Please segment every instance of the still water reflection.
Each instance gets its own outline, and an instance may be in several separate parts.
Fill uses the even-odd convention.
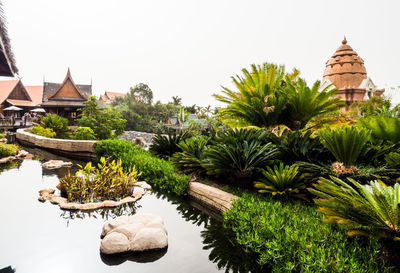
[[[9,164],[0,174],[0,271],[11,267],[17,272],[58,272],[183,272],[256,272],[261,270],[250,266],[254,264],[254,257],[250,257],[235,245],[232,235],[223,229],[220,222],[212,219],[192,206],[184,199],[158,193],[146,195],[136,203],[110,209],[102,209],[90,212],[72,211],[64,211],[48,202],[42,203],[37,200],[39,189],[56,187],[60,176],[64,174],[66,170],[50,171],[43,171],[39,160],[26,160],[21,163]],[[128,254],[115,256],[101,255],[99,251],[100,236],[102,225],[107,219],[122,215],[130,215],[136,213],[152,213],[160,216],[164,219],[168,232],[169,245],[167,249],[139,255]]]

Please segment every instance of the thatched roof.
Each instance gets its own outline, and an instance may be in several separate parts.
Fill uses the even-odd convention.
[[[7,29],[6,22],[4,15],[3,7],[1,1],[0,2],[0,76],[14,76],[14,73],[18,73],[18,69],[16,66],[15,59],[11,49],[10,39],[9,38]]]

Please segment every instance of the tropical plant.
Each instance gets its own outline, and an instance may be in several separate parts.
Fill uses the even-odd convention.
[[[387,164],[391,167],[396,169],[400,169],[400,154],[395,152],[392,152],[385,155],[385,160]]]
[[[389,108],[390,110],[391,103],[389,99],[381,97],[372,96],[371,98],[364,102],[359,104],[358,107],[362,116],[365,117],[380,115],[384,112],[386,112]]]
[[[286,86],[287,102],[286,109],[288,121],[287,123],[290,128],[297,129],[301,129],[313,118],[319,115],[330,113],[339,110],[343,105],[340,98],[332,97],[336,94],[337,90],[330,85],[321,89],[321,85],[320,81],[316,81],[311,88],[307,86],[306,82],[299,77],[295,83],[287,79],[286,81],[287,87]]]
[[[382,116],[371,116],[371,117],[359,119],[359,125],[372,131],[371,135],[372,139],[376,141],[383,140],[390,141],[394,143],[400,142],[400,118],[393,118]]]
[[[191,137],[191,134],[187,132],[183,132],[185,133],[169,133],[168,135],[164,135],[158,134],[153,137],[152,142],[149,149],[153,154],[158,155],[164,157],[171,157],[174,153],[179,152],[181,152],[181,148],[177,145],[182,141],[185,140],[190,137]]]
[[[39,126],[46,128],[52,129],[56,134],[55,138],[69,138],[71,130],[68,126],[68,120],[65,118],[61,117],[56,114],[47,114],[47,115],[40,118],[39,122]]]
[[[108,162],[102,157],[97,167],[92,166],[92,162],[88,162],[85,167],[79,165],[80,169],[73,175],[69,172],[64,178],[60,179],[61,189],[65,189],[69,202],[93,202],[105,200],[114,200],[122,198],[132,194],[132,188],[137,179],[140,174],[133,166],[124,173],[121,160]]]
[[[319,198],[314,200],[316,204],[320,206],[319,211],[325,214],[328,217],[324,221],[328,223],[335,223],[346,230],[349,236],[360,235],[370,236],[376,238],[389,238],[395,240],[400,240],[400,184],[396,183],[393,187],[387,186],[382,181],[372,181],[367,185],[362,185],[353,179],[349,178],[347,183],[338,178],[332,176],[330,179],[321,178],[317,184],[313,184],[314,188],[310,188],[309,191]]]
[[[79,140],[96,140],[96,137],[94,131],[89,127],[78,127],[76,131],[73,133],[74,137],[74,139]]]
[[[269,142],[265,144],[264,139],[266,132],[263,130],[230,129],[216,137],[214,145],[210,145],[204,153],[206,158],[204,162],[203,167],[207,170],[207,174],[217,176],[225,175],[229,178],[246,181],[255,175],[259,167],[260,169],[272,163],[277,158],[279,153],[277,148],[273,144]]]
[[[98,104],[96,97],[90,96],[88,100],[84,103],[85,105],[79,118],[78,123],[80,127],[88,127],[92,129],[94,133],[95,139],[105,139],[117,137],[123,133],[125,129],[126,120],[120,118],[120,114],[116,109],[110,108],[106,108],[101,110]]]
[[[0,158],[1,158],[17,154],[19,150],[19,147],[16,145],[12,144],[8,144],[0,143]]]
[[[258,192],[263,193],[269,193],[273,195],[298,195],[305,187],[304,174],[300,175],[298,171],[298,166],[294,165],[291,166],[285,165],[282,162],[278,165],[274,165],[273,169],[272,167],[267,166],[266,170],[262,170],[263,177],[258,181],[254,183],[255,188],[259,188]]]
[[[200,174],[204,174],[205,170],[202,165],[205,159],[204,151],[209,141],[209,138],[202,136],[194,138],[189,138],[181,142],[177,145],[183,152],[178,152],[173,155],[171,159],[183,172],[187,173]]]
[[[354,127],[344,127],[337,129],[333,129],[327,128],[319,132],[319,136],[323,145],[333,154],[337,161],[344,163],[345,167],[350,167],[357,159],[359,155],[362,151],[364,147],[370,136],[370,131],[365,129],[352,126]]]
[[[237,91],[223,87],[222,95],[214,95],[217,100],[228,105],[224,108],[219,109],[219,113],[224,120],[230,125],[247,126],[269,127],[280,123],[280,118],[285,106],[286,100],[283,90],[285,85],[285,67],[267,63],[261,66],[251,65],[251,72],[246,69],[242,69],[243,76],[236,75],[232,79],[236,87]]]
[[[41,126],[35,125],[37,126],[32,127],[31,132],[34,134],[45,137],[49,138],[53,138],[57,135],[56,134],[53,130],[54,129],[49,128],[45,128]]]

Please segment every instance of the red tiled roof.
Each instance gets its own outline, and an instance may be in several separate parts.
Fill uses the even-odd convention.
[[[34,102],[25,100],[19,100],[11,99],[7,99],[6,101],[11,104],[15,106],[19,106],[32,107],[36,106],[36,104]]]
[[[4,102],[10,94],[11,92],[15,87],[18,84],[19,80],[9,80],[7,81],[0,81],[0,104]]]
[[[25,86],[26,89],[29,95],[34,103],[34,104],[39,105],[42,103],[43,91],[43,86]]]

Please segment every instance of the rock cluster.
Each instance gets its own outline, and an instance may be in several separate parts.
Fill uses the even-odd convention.
[[[158,216],[150,214],[138,214],[131,216],[121,216],[106,222],[103,226],[101,237],[103,238],[100,245],[100,252],[106,254],[111,254],[122,253],[132,251],[141,251],[161,249],[167,247],[168,241],[167,232],[162,219]]]
[[[30,154],[28,152],[24,150],[20,150],[17,155],[5,157],[0,159],[0,164],[3,163],[7,163],[7,162],[15,160],[24,158],[28,155]]]
[[[70,167],[74,164],[71,162],[65,162],[61,160],[50,160],[42,164],[42,167],[49,170],[56,169],[63,167]]]
[[[100,208],[109,207],[116,207],[126,203],[134,202],[138,200],[145,194],[147,189],[148,190],[152,188],[145,181],[136,183],[142,183],[134,186],[140,188],[139,190],[135,190],[132,195],[124,198],[118,201],[107,200],[100,202],[94,202],[86,203],[82,204],[73,202],[68,202],[67,198],[62,197],[58,194],[55,193],[55,189],[44,189],[39,191],[40,196],[39,196],[38,200],[42,202],[49,200],[53,204],[57,204],[61,209],[72,210],[92,210]]]

